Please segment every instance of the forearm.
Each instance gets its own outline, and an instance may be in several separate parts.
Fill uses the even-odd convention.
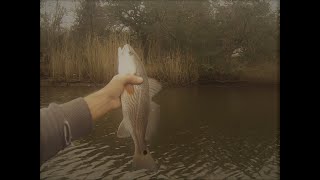
[[[96,92],[91,94],[84,98],[89,108],[92,118],[93,121],[97,120],[108,112],[117,107],[118,105],[118,103],[116,99],[111,97],[109,91],[108,87],[105,87]]]
[[[78,98],[72,101],[60,105],[53,103],[50,104],[48,108],[40,109],[41,122],[40,135],[40,147],[41,157],[40,164],[41,164],[48,159],[67,146],[71,141],[89,133],[93,127],[93,121],[98,119],[108,112],[121,106],[120,97],[124,87],[127,84],[141,84],[144,80],[138,77],[126,75],[116,75],[106,86],[98,91],[91,94],[84,98]]]

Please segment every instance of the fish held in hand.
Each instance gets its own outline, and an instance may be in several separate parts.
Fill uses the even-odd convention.
[[[141,169],[156,170],[157,168],[155,161],[153,159],[147,146],[147,141],[150,140],[156,129],[156,125],[160,117],[160,106],[152,101],[152,97],[156,95],[162,88],[161,84],[156,79],[148,78],[143,63],[132,47],[128,43],[122,47],[124,48],[118,47],[118,74],[131,74],[139,76],[144,79],[143,83],[139,85],[126,85],[125,89],[121,95],[123,119],[118,129],[117,134],[118,138],[132,137],[135,146],[135,150],[133,158],[133,167],[136,169]]]

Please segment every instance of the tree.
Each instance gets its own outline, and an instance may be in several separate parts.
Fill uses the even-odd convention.
[[[47,1],[41,1],[41,7],[42,7],[40,15],[40,36],[41,36],[40,40],[41,50],[43,51],[47,51],[51,50],[55,48],[58,48],[61,43],[61,39],[62,39],[61,35],[64,33],[62,27],[61,29],[62,20],[65,14],[66,10],[65,8],[61,6],[60,0],[56,0],[55,7],[54,11],[52,13],[46,12],[45,8]],[[44,53],[48,53],[50,52],[46,52]]]
[[[108,23],[108,20],[104,12],[101,7],[101,1],[97,0],[81,0],[79,6],[76,11],[76,18],[75,23],[72,28],[75,33],[76,33],[78,37],[84,37],[88,35],[92,37],[95,35],[100,36],[104,36],[106,32],[106,27]]]

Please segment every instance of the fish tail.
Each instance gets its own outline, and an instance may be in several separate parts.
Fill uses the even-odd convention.
[[[133,168],[136,170],[141,169],[145,169],[149,170],[156,171],[157,167],[155,162],[150,153],[144,154],[146,155],[142,154],[135,153],[133,157]]]

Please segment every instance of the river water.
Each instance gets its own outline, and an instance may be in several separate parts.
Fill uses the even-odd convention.
[[[91,134],[73,142],[71,146],[60,152],[40,167],[40,179],[170,179],[280,179],[280,167],[279,150],[280,146],[279,133],[279,86],[262,87],[242,86],[222,86],[204,85],[187,88],[168,88],[161,91],[153,100],[161,106],[161,119],[158,125],[158,130],[149,147],[152,155],[159,167],[157,173],[151,173],[144,170],[132,171],[132,157],[134,150],[134,145],[131,138],[119,139],[115,134],[122,119],[121,108],[108,114],[96,123],[94,129]],[[98,89],[91,87],[42,87],[40,95],[40,107],[46,107],[50,102],[63,103],[78,97],[87,95]]]

